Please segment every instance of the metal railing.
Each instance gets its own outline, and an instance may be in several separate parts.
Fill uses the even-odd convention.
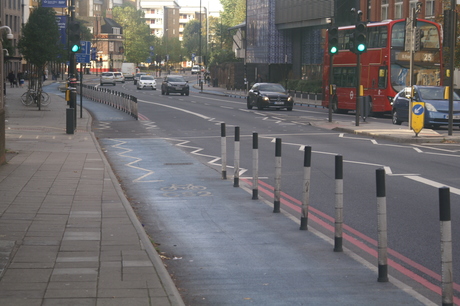
[[[83,83],[82,88],[83,96],[96,102],[102,103],[113,107],[117,109],[125,112],[132,116],[138,121],[138,109],[137,98],[131,95],[119,92],[106,88],[91,86],[84,84]],[[77,90],[78,94],[80,92],[79,87]]]

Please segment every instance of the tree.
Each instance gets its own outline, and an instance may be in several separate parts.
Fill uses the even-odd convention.
[[[187,58],[191,58],[191,54],[194,54],[199,55],[200,46],[200,21],[198,20],[190,20],[186,25],[184,29],[183,36],[183,47],[184,47]]]
[[[124,39],[124,52],[126,61],[136,63],[145,62],[150,54],[150,46],[153,46],[154,42],[153,38],[150,34],[150,28],[146,23],[144,17],[144,13],[142,10],[138,10],[130,4],[126,4],[121,7],[114,7],[113,12],[114,20],[122,26]]]
[[[44,68],[47,62],[55,60],[63,51],[60,45],[60,36],[58,26],[55,17],[55,12],[52,8],[38,7],[30,15],[28,23],[24,26],[21,37],[18,44],[18,47],[24,57],[28,62],[41,68]]]
[[[221,15],[223,20],[223,24],[226,24],[230,26],[234,26],[240,24],[244,22],[246,17],[246,0],[220,0],[224,10]]]
[[[56,24],[55,12],[53,8],[39,7],[32,11],[28,21],[23,28],[21,37],[18,44],[18,47],[24,58],[31,64],[35,66],[35,72],[33,73],[37,78],[37,92],[41,92],[42,82],[42,78],[40,77],[44,70],[47,63],[53,61],[57,60],[60,54],[63,54],[63,49],[60,43],[60,35],[57,23]],[[40,99],[41,95],[37,95]],[[38,104],[40,107],[40,100]]]

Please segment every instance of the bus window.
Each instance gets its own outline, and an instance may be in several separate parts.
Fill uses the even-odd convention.
[[[386,66],[383,66],[379,68],[378,74],[378,87],[382,89],[386,88],[387,86],[387,72],[388,70]]]
[[[339,87],[356,87],[356,67],[339,67],[333,69],[334,83],[335,84]]]
[[[380,26],[376,27],[368,27],[368,35],[369,39],[368,44],[368,48],[385,48],[387,44],[387,39],[388,35],[387,28],[386,26]]]
[[[394,24],[392,29],[391,46],[393,47],[397,47],[404,48],[405,40],[405,27],[406,23],[404,22],[399,22]]]
[[[423,49],[439,49],[439,41],[440,41],[437,28],[432,24],[426,22],[420,21],[417,22],[417,27],[421,29],[423,32],[423,37],[421,40]]]

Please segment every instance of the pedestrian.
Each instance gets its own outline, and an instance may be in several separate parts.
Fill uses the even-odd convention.
[[[260,83],[264,81],[262,79],[260,75],[261,74],[258,74],[256,79],[256,83]]]
[[[20,70],[17,74],[17,79],[19,82],[19,87],[23,87],[24,81],[24,77],[22,72]]]
[[[10,71],[7,77],[9,82],[10,82],[10,87],[13,88],[14,86],[15,76],[13,72],[14,71]]]

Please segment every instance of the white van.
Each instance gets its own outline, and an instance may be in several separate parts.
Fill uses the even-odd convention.
[[[122,63],[121,71],[123,74],[125,80],[134,80],[134,75],[137,73],[136,68],[134,63]]]

